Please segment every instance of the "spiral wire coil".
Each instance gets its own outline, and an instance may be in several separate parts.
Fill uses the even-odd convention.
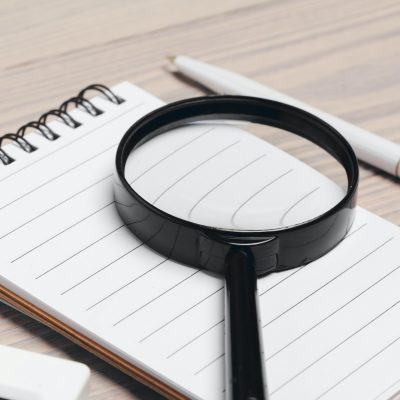
[[[122,104],[125,100],[118,96],[110,89],[106,86],[101,84],[92,84],[82,90],[75,96],[63,102],[58,109],[53,109],[41,115],[37,121],[32,121],[20,127],[16,133],[9,133],[5,134],[0,137],[0,161],[5,165],[12,164],[15,160],[4,149],[4,142],[11,141],[21,149],[30,154],[38,149],[24,137],[29,130],[35,130],[49,141],[53,141],[59,138],[59,135],[52,130],[48,124],[49,117],[54,117],[69,127],[75,129],[82,125],[82,124],[73,118],[67,110],[72,107],[78,108],[94,117],[103,114],[103,111],[97,107],[89,100],[84,96],[90,91],[100,92],[107,100],[117,105]]]

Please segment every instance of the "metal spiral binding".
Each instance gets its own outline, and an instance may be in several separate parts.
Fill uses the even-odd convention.
[[[99,92],[104,95],[107,100],[117,105],[122,104],[125,100],[115,94],[106,86],[99,84],[92,84],[80,91],[77,96],[71,98],[62,103],[58,109],[53,109],[41,115],[37,121],[32,121],[20,127],[16,133],[8,133],[0,137],[0,160],[5,166],[15,161],[2,147],[5,140],[11,141],[24,151],[28,153],[34,152],[38,148],[33,145],[24,137],[28,129],[34,129],[48,140],[53,141],[59,138],[59,135],[50,128],[47,123],[50,117],[55,117],[70,128],[75,129],[82,125],[82,124],[74,119],[68,112],[68,107],[73,106],[77,107],[94,117],[103,114],[103,110],[101,110],[97,107],[89,100],[84,96],[90,91]]]

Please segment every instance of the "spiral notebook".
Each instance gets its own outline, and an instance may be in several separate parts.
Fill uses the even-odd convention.
[[[8,135],[10,143],[3,145],[0,154],[0,216],[0,295],[3,300],[48,325],[169,398],[217,400],[224,398],[224,344],[223,283],[219,278],[166,259],[139,242],[122,223],[114,207],[112,189],[113,159],[118,141],[129,126],[142,115],[163,104],[159,99],[128,83],[120,83],[110,90],[100,85],[95,85],[21,129],[17,135]],[[270,399],[386,399],[399,390],[400,320],[400,229],[359,207],[352,230],[339,246],[322,258],[303,267],[259,279],[260,310]],[[270,198],[268,192],[272,187],[287,211],[270,215],[282,223],[290,223],[300,216],[305,217],[327,203],[324,193],[334,200],[341,190],[316,172],[287,154],[237,128],[224,132],[224,126],[195,124],[178,130],[168,141],[160,142],[152,158],[142,158],[140,171],[142,189],[155,198],[160,195],[151,184],[153,172],[167,163],[180,166],[166,184],[171,196],[182,184],[191,185],[198,200],[208,192],[217,197],[221,186],[230,185],[230,176],[243,187],[234,207],[224,214],[237,224],[253,206]],[[226,169],[205,179],[188,172],[191,166],[199,165],[220,149]],[[232,157],[244,164],[240,171],[229,170]],[[102,93],[90,99],[90,90]]]

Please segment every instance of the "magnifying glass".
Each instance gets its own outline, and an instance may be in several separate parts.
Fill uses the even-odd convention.
[[[318,118],[304,111],[282,103],[257,98],[240,96],[211,96],[189,99],[169,104],[148,114],[131,126],[120,142],[116,155],[115,200],[119,214],[133,234],[150,247],[168,258],[188,266],[203,269],[224,277],[226,290],[225,309],[226,398],[236,400],[264,400],[268,398],[258,313],[257,278],[268,274],[302,266],[326,254],[342,240],[350,229],[354,219],[358,181],[358,164],[352,148],[336,130]],[[188,124],[196,126],[207,121],[222,123],[227,120],[248,122],[283,129],[311,141],[335,158],[345,169],[347,180],[347,189],[342,198],[326,210],[316,208],[318,215],[311,213],[305,221],[294,220],[286,226],[284,221],[280,220],[280,226],[271,226],[266,219],[273,217],[267,201],[251,204],[251,199],[242,199],[243,181],[237,178],[263,158],[262,154],[253,160],[245,160],[246,151],[240,150],[233,134],[230,142],[222,143],[216,129],[210,128],[202,134],[215,139],[208,142],[206,150],[199,135],[174,150],[182,152],[190,145],[192,152],[185,162],[167,156],[150,166],[152,179],[145,189],[140,185],[141,174],[133,174],[127,165],[140,166],[140,161],[152,156],[152,145],[168,146],[169,134]],[[215,176],[225,177],[201,195],[189,184],[185,190],[175,190],[191,175],[200,173],[206,170],[204,182]],[[214,195],[223,186],[230,186],[224,196]],[[239,218],[237,204],[242,210],[246,204],[247,212]],[[235,203],[236,211],[232,214],[231,202]],[[229,152],[236,152],[233,157],[225,158]],[[171,196],[171,187],[174,187],[175,196]],[[269,196],[275,196],[272,189]],[[177,170],[181,174],[176,178]]]

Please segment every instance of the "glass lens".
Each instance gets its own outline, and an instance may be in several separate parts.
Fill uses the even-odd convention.
[[[253,230],[282,228],[305,222],[318,216],[330,209],[342,199],[348,185],[343,167],[333,157],[317,146],[291,133],[261,125],[226,121],[217,122],[209,121],[189,124],[162,134],[146,142],[132,152],[128,158],[125,170],[126,179],[140,196],[158,208],[179,218],[210,227],[239,230]]]

